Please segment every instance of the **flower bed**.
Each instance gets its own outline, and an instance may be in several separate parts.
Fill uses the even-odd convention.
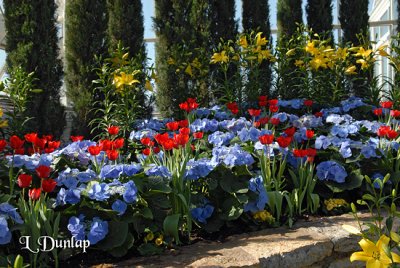
[[[121,137],[118,126],[110,126],[102,139],[96,142],[73,136],[73,142],[62,146],[50,136],[39,137],[36,133],[29,133],[22,139],[16,136],[0,142],[4,158],[2,169],[0,205],[0,251],[11,263],[18,252],[39,268],[43,263],[59,266],[59,259],[64,260],[78,253],[103,251],[115,257],[121,257],[131,251],[144,255],[160,253],[165,247],[190,242],[190,233],[211,233],[237,225],[255,229],[292,223],[297,217],[307,214],[332,214],[349,210],[348,201],[354,201],[369,191],[377,191],[381,193],[397,185],[400,172],[398,133],[398,120],[400,111],[392,109],[392,102],[383,102],[379,108],[365,104],[359,97],[342,101],[340,107],[322,108],[309,100],[294,99],[290,101],[271,99],[261,96],[258,105],[242,111],[235,102],[222,107],[199,108],[195,99],[189,99],[179,107],[187,113],[183,120],[147,120],[138,122],[127,140]]]

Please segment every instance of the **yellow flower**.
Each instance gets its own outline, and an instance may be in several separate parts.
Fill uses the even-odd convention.
[[[391,231],[390,234],[391,239],[396,243],[399,244],[400,242],[400,238],[399,234],[398,234],[395,232]]]
[[[191,65],[195,68],[200,69],[201,68],[201,64],[197,57],[192,61]]]
[[[136,83],[139,83],[139,80],[134,79],[134,75],[135,75],[141,71],[136,70],[133,74],[126,74],[125,72],[121,72],[119,75],[115,74],[114,76],[113,83],[117,89],[117,91],[121,90],[125,85],[130,86]]]
[[[214,54],[211,59],[211,63],[213,63],[213,64],[221,62],[222,63],[227,63],[228,61],[228,56],[226,55],[226,51],[224,50],[220,53],[214,53]]]
[[[265,37],[261,37],[262,33],[263,32],[258,32],[256,36],[256,46],[263,46],[267,44],[267,41]]]
[[[345,74],[348,75],[353,75],[357,74],[356,69],[357,69],[356,66],[353,65],[349,67],[345,70]]]
[[[167,61],[168,64],[171,65],[175,65],[176,62],[175,61],[172,57],[169,57]]]
[[[327,68],[326,60],[327,59],[320,55],[317,55],[319,56],[315,56],[310,62],[310,65],[313,69],[318,70],[320,68]]]
[[[163,243],[163,235],[161,235],[155,240],[155,244],[158,246],[161,246]]]
[[[294,64],[296,65],[294,66],[301,67],[304,65],[304,61],[302,60],[296,60]]]
[[[378,50],[376,50],[379,55],[384,57],[388,57],[390,56],[386,50],[386,48],[389,46],[385,45],[381,45],[381,46],[376,49]]]
[[[2,108],[0,108],[0,117],[2,117],[4,113]]]
[[[336,52],[336,55],[335,55],[337,59],[345,60],[348,56],[349,54],[347,48],[338,48]]]
[[[365,50],[363,47],[359,47],[359,49],[357,53],[356,52],[355,56],[361,56],[363,58],[367,58],[371,55],[372,51],[373,50],[369,49]]]
[[[312,41],[310,43],[310,40],[307,44],[305,48],[305,51],[313,55],[315,55],[317,53],[318,49],[316,48],[315,47],[315,42],[314,40]]]
[[[290,56],[295,55],[296,51],[295,50],[297,49],[294,48],[292,49],[291,49],[286,52],[286,56]]]
[[[145,241],[152,241],[154,238],[154,234],[151,232],[147,234],[145,239],[147,240]]]
[[[152,91],[153,89],[152,85],[150,81],[151,80],[146,80],[145,85],[145,89],[148,89],[146,90]]]
[[[265,210],[261,210],[263,211],[259,211],[253,214],[253,218],[256,220],[264,222],[273,223],[275,220],[273,216],[267,211]]]
[[[359,59],[355,62],[361,65],[361,69],[364,70],[364,69],[368,69],[369,65],[369,64],[366,60],[362,59]]]
[[[246,36],[241,36],[239,40],[239,45],[243,48],[247,48],[248,46],[248,44]]]
[[[127,64],[129,62],[125,59],[127,59],[129,55],[129,53],[125,53],[121,58],[117,57],[112,58],[111,61],[113,66],[123,66]]]
[[[8,126],[8,120],[4,120],[0,122],[0,128],[3,128]]]
[[[390,238],[384,235],[382,235],[376,244],[369,240],[364,237],[359,243],[363,251],[353,253],[350,258],[350,262],[357,261],[362,261],[366,262],[366,268],[382,268],[389,267],[393,263],[400,263],[400,256],[391,251],[392,261],[386,253],[389,249],[388,245],[390,241]]]
[[[185,73],[191,76],[192,78],[193,76],[193,74],[192,69],[190,64],[188,64],[185,70]]]

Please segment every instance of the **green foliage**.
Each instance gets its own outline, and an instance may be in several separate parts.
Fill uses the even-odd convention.
[[[73,131],[81,135],[89,136],[90,130],[87,123],[94,117],[89,112],[91,108],[91,104],[93,100],[93,88],[92,81],[97,78],[94,69],[99,66],[95,59],[95,55],[103,55],[106,49],[104,40],[106,33],[107,20],[106,15],[105,0],[73,0],[66,1],[65,12],[65,55],[66,65],[65,80],[67,91],[67,96],[73,105],[75,115],[73,125]]]
[[[6,129],[5,134],[9,136],[14,135],[22,136],[28,132],[26,125],[27,122],[33,118],[31,118],[26,116],[26,112],[28,103],[28,94],[39,93],[41,92],[41,90],[33,88],[35,82],[35,78],[34,73],[27,73],[23,71],[21,67],[17,67],[10,71],[10,77],[6,78],[5,81],[0,83],[0,90],[6,94],[0,98],[6,102],[11,104],[11,107],[4,112],[8,119],[8,126]]]
[[[136,62],[141,63],[142,71],[146,71],[144,69],[146,65],[146,51],[144,41],[144,29],[142,9],[142,4],[140,0],[107,0],[108,22],[108,27],[107,31],[108,47],[108,51],[114,51],[118,48],[118,44],[121,43],[123,47],[127,48],[130,57],[134,57]],[[144,93],[143,89],[137,92],[136,98],[140,108],[139,111],[138,117],[144,118],[150,116],[152,111],[151,107],[147,102],[148,98]]]
[[[357,35],[361,34],[364,36],[368,36],[368,30],[369,26],[368,21],[369,20],[368,9],[369,0],[341,0],[339,8],[339,19],[343,33],[343,43],[350,43],[356,46],[362,44],[359,39]]]
[[[301,8],[302,0],[279,0],[277,4],[277,20],[280,44],[283,45],[283,43],[291,38],[295,33],[297,29],[298,25],[302,23],[302,6]]]
[[[244,31],[248,33],[252,31],[262,32],[264,37],[268,40],[267,48],[272,49],[272,42],[270,25],[269,14],[269,5],[267,0],[259,0],[255,1],[249,0],[244,0],[242,8],[242,22]],[[253,81],[255,77],[259,77],[259,90],[257,90],[256,94],[249,94],[252,95],[270,95],[271,84],[272,76],[272,66],[271,62],[265,61],[260,65],[258,74],[251,72],[248,75],[248,82]],[[254,96],[248,100],[251,101],[255,101]],[[244,86],[248,89],[252,88]]]
[[[34,86],[43,90],[42,94],[28,94],[28,103],[27,116],[33,118],[28,124],[31,131],[36,131],[42,134],[52,133],[57,137],[61,135],[65,123],[63,108],[60,103],[60,93],[62,73],[62,63],[59,57],[59,51],[55,12],[56,12],[56,3],[52,0],[46,0],[34,1],[22,0],[18,1],[10,0],[3,1],[4,7],[4,12],[5,24],[7,31],[6,41],[7,63],[8,67],[12,68],[20,66],[27,73],[35,72],[36,81]]]
[[[329,43],[333,44],[334,40],[333,39],[333,34],[332,30],[333,30],[332,24],[333,24],[332,4],[332,0],[308,0],[306,8],[307,16],[308,27],[315,33],[321,36],[325,39],[329,39],[332,41]]]

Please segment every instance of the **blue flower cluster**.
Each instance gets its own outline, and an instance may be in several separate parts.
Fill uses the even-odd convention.
[[[108,221],[102,221],[99,217],[95,217],[89,222],[84,220],[84,215],[82,214],[77,217],[74,216],[70,218],[67,227],[73,237],[77,240],[85,240],[86,237],[90,241],[90,245],[94,245],[105,238],[108,233]]]
[[[191,209],[191,212],[192,218],[201,223],[205,224],[207,223],[207,219],[211,216],[214,210],[214,208],[212,205],[208,204],[204,205],[204,206]]]
[[[324,161],[319,164],[316,168],[317,173],[317,177],[321,180],[331,180],[338,183],[344,183],[347,176],[348,175],[346,171],[343,166],[342,166],[338,163],[334,161]]]
[[[200,178],[206,177],[215,167],[216,166],[212,161],[211,163],[210,159],[202,158],[203,159],[196,160],[192,159],[188,161],[186,167],[185,178],[191,180],[196,180]]]
[[[100,178],[103,179],[116,179],[123,175],[130,177],[138,173],[142,168],[143,167],[139,164],[134,163],[130,164],[126,164],[108,165],[104,165],[101,170],[100,174]]]
[[[253,192],[258,194],[257,200],[253,201],[249,201],[244,207],[244,211],[247,212],[249,211],[253,213],[263,210],[264,210],[265,206],[268,202],[268,197],[267,193],[263,184],[263,180],[261,176],[258,177],[250,179],[249,184],[249,190]]]
[[[217,147],[213,148],[212,155],[211,164],[216,166],[217,165],[222,163],[231,168],[235,166],[248,165],[250,165],[254,163],[254,159],[251,154],[245,151],[237,144],[233,145],[235,146],[227,147],[223,146],[221,147]]]
[[[16,212],[17,208],[15,208],[11,205],[7,203],[1,203],[0,206],[0,245],[4,245],[9,243],[11,240],[12,236],[11,231],[8,225],[8,221],[6,220],[10,219],[14,221],[15,223],[19,224],[23,224],[23,221],[21,217],[17,211]]]

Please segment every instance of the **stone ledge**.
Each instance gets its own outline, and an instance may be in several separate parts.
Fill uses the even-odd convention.
[[[322,267],[326,268],[363,267],[364,263],[357,262],[349,263],[349,257],[352,252],[361,250],[358,245],[359,237],[346,232],[341,226],[345,224],[357,226],[356,222],[351,214],[332,217],[318,218],[311,221],[298,221],[292,228],[282,227],[237,235],[228,237],[223,243],[211,241],[203,241],[187,246],[181,247],[176,250],[167,252],[159,256],[133,258],[116,264],[106,264],[93,266],[97,268],[120,267]],[[366,218],[367,214],[361,217]]]

